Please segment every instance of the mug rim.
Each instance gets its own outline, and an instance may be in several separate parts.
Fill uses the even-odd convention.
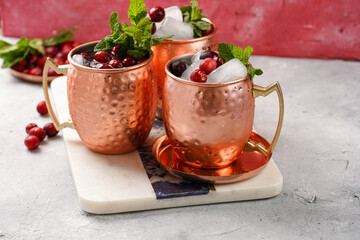
[[[189,54],[185,54],[177,56],[172,58],[167,62],[165,66],[165,70],[166,74],[176,81],[177,81],[183,84],[191,85],[201,87],[221,87],[230,85],[243,81],[250,80],[250,78],[248,74],[245,76],[241,78],[236,79],[231,81],[216,83],[204,83],[189,81],[176,76],[170,72],[169,67],[170,63],[181,58],[182,58],[195,55],[192,53],[187,53]]]
[[[214,28],[212,32],[208,35],[197,38],[188,39],[182,40],[166,40],[161,42],[160,44],[181,44],[192,43],[202,41],[205,39],[214,37],[215,36],[217,31],[217,27],[216,24],[209,19],[207,18],[202,18],[202,20],[204,20],[212,24]]]
[[[149,57],[146,61],[145,61],[140,64],[139,64],[133,66],[120,68],[108,69],[102,69],[92,68],[85,66],[79,64],[75,62],[72,58],[73,54],[80,48],[85,46],[94,44],[100,42],[100,40],[96,40],[98,41],[93,41],[85,43],[82,44],[72,49],[69,53],[67,57],[68,60],[70,65],[72,65],[77,68],[81,69],[85,71],[89,71],[99,73],[108,73],[125,72],[140,68],[146,65],[150,62],[152,62],[153,54],[152,50]]]

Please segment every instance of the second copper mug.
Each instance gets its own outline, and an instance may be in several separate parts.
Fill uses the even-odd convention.
[[[266,96],[275,90],[278,95],[280,108],[279,113],[279,119],[276,132],[273,140],[269,148],[260,145],[256,147],[265,154],[271,155],[280,134],[283,118],[283,96],[279,83],[276,82],[269,86],[264,88],[253,84],[248,75],[242,78],[227,82],[221,83],[201,83],[184,80],[173,75],[169,70],[170,63],[181,58],[186,61],[190,61],[191,55],[186,55],[171,59],[166,66],[167,79],[165,79],[163,95],[163,119],[166,131],[170,141],[176,154],[184,163],[197,168],[212,169],[225,167],[233,163],[242,151],[246,143],[253,144],[252,142],[248,142],[252,129],[254,117],[255,102],[255,98],[259,96]]]
[[[157,91],[156,82],[153,77],[153,67],[152,56],[146,61],[142,63],[131,67],[115,69],[98,69],[86,67],[78,64],[72,59],[72,55],[83,52],[91,51],[97,42],[91,42],[74,48],[68,55],[69,65],[64,65],[58,66],[49,57],[44,65],[43,86],[46,104],[55,127],[58,130],[68,127],[75,129],[86,146],[93,151],[105,154],[118,154],[130,152],[136,149],[143,144],[151,130],[155,118],[157,99]],[[50,66],[58,73],[67,74],[67,91],[69,110],[72,121],[66,122],[60,124],[55,115],[50,102],[47,87],[47,72]]]
[[[165,66],[168,61],[174,57],[188,53],[195,53],[201,50],[210,50],[217,51],[217,40],[216,35],[217,29],[216,24],[212,23],[214,28],[213,32],[208,35],[198,38],[191,39],[185,40],[170,40],[164,41],[158,45],[153,47],[152,48],[154,55],[154,59],[153,57],[155,72],[155,77],[157,82],[158,90],[158,111],[156,116],[160,119],[162,118],[162,97],[164,82],[167,75],[165,71]],[[207,19],[203,19],[209,22],[211,22]]]

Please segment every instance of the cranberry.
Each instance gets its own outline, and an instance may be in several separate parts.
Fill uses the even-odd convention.
[[[216,70],[217,64],[217,62],[212,58],[205,58],[201,63],[199,67],[202,70],[207,74],[210,74],[215,68]]]
[[[213,51],[204,51],[202,54],[201,52],[200,59],[211,58],[213,58],[219,55],[215,52]]]
[[[26,66],[27,62],[26,59],[23,59],[18,62],[18,63],[23,66]]]
[[[30,69],[24,69],[23,73],[28,74],[30,74]]]
[[[67,44],[62,47],[62,51],[65,56],[67,56],[69,53],[73,48],[71,44]]]
[[[140,64],[146,61],[148,59],[146,58],[142,58],[138,60],[137,64]]]
[[[210,30],[202,30],[201,33],[202,31],[202,36],[204,36],[208,35],[212,33],[214,29],[213,25],[210,23]]]
[[[47,46],[46,48],[45,46],[45,51],[46,55],[51,57],[54,58],[59,51],[60,53],[60,49],[56,46]]]
[[[29,70],[31,71],[29,73],[32,75],[41,76],[43,71],[42,68],[36,67]]]
[[[37,127],[37,124],[33,123],[30,123],[26,125],[26,133],[28,133],[32,128]]]
[[[65,61],[65,64],[69,64],[69,60],[67,58]]]
[[[29,135],[33,135],[37,137],[40,142],[43,141],[43,140],[46,136],[46,131],[43,129],[39,127],[35,127],[31,129],[30,130],[28,133]]]
[[[72,43],[72,47],[74,48],[81,45],[81,43],[76,41]]]
[[[40,101],[37,106],[37,111],[42,115],[46,115],[48,112],[46,105],[46,102],[44,101]]]
[[[37,137],[33,135],[30,135],[26,137],[24,143],[26,147],[30,150],[36,149],[39,145],[39,141],[40,142],[38,138]]]
[[[94,59],[99,62],[102,63],[106,63],[111,60],[111,56],[108,52],[104,51],[101,50],[101,51],[96,52],[94,56]]]
[[[171,73],[178,77],[180,77],[187,68],[186,64],[181,60],[177,60],[179,61],[175,61],[170,64],[169,68],[171,72]]]
[[[64,59],[55,57],[53,60],[59,65],[64,65],[65,64],[65,60]]]
[[[17,64],[11,67],[11,68],[15,70],[15,71],[22,72],[25,70],[24,66],[19,64]]]
[[[54,69],[50,68],[49,68],[48,72],[48,76],[57,76],[61,74],[57,74]]]
[[[120,50],[121,47],[119,46],[114,46],[111,51],[111,54],[115,55],[116,57],[116,55]]]
[[[65,61],[67,57],[67,55],[66,55],[62,52],[60,52],[56,54],[55,58],[59,58],[64,60]]]
[[[151,8],[149,12],[149,15],[152,22],[161,22],[163,20],[165,16],[165,12],[163,8],[159,6],[157,6],[152,8]]]
[[[123,65],[126,67],[132,66],[136,64],[136,60],[132,57],[125,57],[122,61]]]
[[[57,135],[58,133],[58,132],[53,124],[54,123],[46,123],[48,124],[44,125],[43,129],[45,130],[48,137],[52,137]]]
[[[29,64],[29,65],[34,64],[36,64],[37,60],[40,56],[37,54],[29,54],[26,58]],[[46,47],[45,50],[46,52]]]
[[[47,59],[47,57],[42,57],[38,59],[36,63],[37,66],[41,68],[43,68]]]
[[[221,57],[217,56],[219,57],[215,57],[214,60],[215,60],[217,64],[217,68],[218,67],[224,64],[225,63],[226,63],[225,59]]]
[[[84,52],[80,53],[80,54],[86,57],[90,58],[90,55],[88,53]]]
[[[113,68],[122,68],[123,66],[122,62],[118,59],[113,59],[111,60],[110,60],[108,65],[112,67]]]
[[[206,73],[202,70],[200,69],[196,69],[190,76],[191,80],[195,82],[206,82],[207,78],[207,77]]]
[[[104,63],[98,63],[96,66],[97,69],[112,69],[108,64]]]
[[[152,26],[151,32],[152,36],[156,31],[156,26],[154,22]]]

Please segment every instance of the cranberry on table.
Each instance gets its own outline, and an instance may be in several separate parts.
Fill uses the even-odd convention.
[[[109,61],[108,65],[112,67],[113,68],[122,68],[123,66],[122,62],[118,59],[113,59]]]
[[[213,70],[215,70],[217,66],[217,62],[212,58],[205,58],[201,63],[199,67],[199,69],[203,70],[206,74],[210,74]]]
[[[37,124],[33,123],[30,123],[26,125],[26,130],[25,128],[26,132],[27,134],[32,128],[37,127]]]
[[[218,56],[214,58],[215,62],[216,60],[217,66],[218,67],[224,64],[225,63],[226,63],[225,59],[221,57]]]
[[[211,58],[213,58],[219,55],[215,52],[213,51],[204,51],[202,54],[201,52],[200,59]]]
[[[206,73],[202,70],[201,69],[197,69],[190,75],[190,79],[195,82],[201,82],[203,83],[207,81],[207,77]]]
[[[45,51],[46,55],[52,57],[52,58],[55,57],[58,52],[60,52],[60,49],[56,46],[47,46],[46,48],[45,46]]]
[[[32,75],[39,76],[41,76],[43,72],[42,68],[37,67],[30,69],[30,72],[28,72]]]
[[[156,31],[156,26],[154,22],[152,26],[151,32],[152,36]]]
[[[68,54],[73,48],[71,43],[66,43],[68,44],[64,44],[62,47],[62,51],[67,57]]]
[[[26,137],[24,143],[26,147],[30,150],[36,149],[39,145],[39,141],[40,142],[38,138],[37,137],[33,135],[30,135]]]
[[[111,66],[107,65],[109,64],[103,63],[98,63],[96,66],[97,69],[112,69]]]
[[[11,67],[11,68],[15,70],[16,71],[20,72],[24,72],[25,68],[23,65],[17,64]]]
[[[132,66],[136,64],[136,60],[132,57],[126,57],[122,60],[122,64],[126,67]]]
[[[171,73],[178,77],[180,77],[187,68],[186,64],[181,60],[177,60],[179,61],[175,61],[170,64],[169,68],[171,72]]]
[[[149,15],[152,22],[160,22],[164,19],[165,15],[165,11],[164,8],[160,7],[161,6],[158,6],[151,8],[149,12]]]
[[[116,55],[119,51],[121,47],[119,46],[114,46],[111,51],[111,54]]]
[[[62,52],[58,52],[60,53],[56,53],[58,54],[54,57],[56,58],[60,58],[64,60],[65,61],[67,57],[67,55],[66,55]]]
[[[99,62],[102,63],[106,63],[110,61],[111,60],[111,56],[110,53],[109,53],[105,51],[101,50],[101,51],[96,52],[94,56],[94,59]]]
[[[58,132],[53,124],[54,123],[46,123],[48,124],[44,125],[43,129],[45,130],[48,137],[52,137],[57,135],[58,133]]]
[[[37,107],[37,111],[42,115],[46,115],[48,112],[46,105],[46,102],[44,101],[42,101],[38,103]]]
[[[137,64],[140,64],[146,61],[148,59],[146,58],[142,58],[138,60]]]
[[[212,33],[214,29],[213,25],[210,23],[210,30],[202,30],[201,33],[202,31],[202,36],[204,36],[208,35]]]
[[[30,69],[24,69],[23,73],[28,74],[30,74]]]
[[[35,127],[31,129],[30,129],[28,133],[29,135],[33,135],[37,137],[38,138],[40,142],[46,137],[46,131],[43,129],[39,127]]]
[[[37,66],[41,68],[43,68],[47,59],[47,57],[42,57],[38,59],[36,63]]]
[[[27,64],[27,63],[26,59],[23,59],[19,61],[18,64],[23,65],[21,66],[26,66]]]

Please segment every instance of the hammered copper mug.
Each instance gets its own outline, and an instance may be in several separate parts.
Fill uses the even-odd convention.
[[[153,67],[152,56],[146,61],[142,63],[131,67],[114,69],[98,69],[86,67],[78,64],[72,59],[72,55],[91,51],[97,42],[91,42],[74,48],[68,55],[69,65],[63,65],[59,66],[50,58],[47,59],[44,67],[43,80],[43,86],[46,103],[51,118],[56,129],[59,130],[68,127],[75,129],[86,146],[93,151],[105,154],[120,154],[130,152],[136,149],[143,144],[150,132],[155,118],[157,99],[157,91],[156,82],[153,78]],[[49,99],[48,90],[47,74],[49,67],[53,68],[58,73],[67,75],[67,91],[69,110],[72,121],[66,122],[60,124],[55,115]]]
[[[269,148],[262,146],[256,146],[265,154],[271,154],[274,149],[280,133],[283,119],[284,107],[282,92],[278,81],[265,88],[253,84],[248,75],[242,78],[227,82],[221,83],[201,83],[184,80],[173,75],[169,70],[170,63],[181,58],[186,61],[190,61],[191,55],[187,55],[174,58],[167,63],[166,68],[167,77],[164,82],[163,101],[163,119],[167,135],[173,147],[175,153],[181,161],[193,167],[207,169],[213,169],[225,167],[234,162],[242,151],[246,143],[253,144],[249,139],[252,129],[254,117],[255,103],[255,98],[259,96],[266,96],[276,90],[279,100],[279,119],[276,132],[273,140]]]
[[[154,54],[154,59],[153,57],[155,72],[155,77],[157,82],[158,90],[158,101],[157,118],[162,119],[162,95],[164,83],[165,79],[167,75],[165,71],[165,66],[168,61],[174,57],[188,53],[195,53],[201,50],[208,50],[217,51],[217,39],[216,35],[217,29],[216,25],[209,20],[208,19],[204,19],[212,24],[214,28],[213,32],[208,35],[202,37],[185,40],[169,40],[161,42],[159,45],[151,47]]]

